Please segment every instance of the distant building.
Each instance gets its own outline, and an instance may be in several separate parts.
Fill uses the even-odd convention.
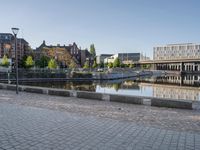
[[[7,57],[13,59],[15,58],[15,45],[14,36],[12,34],[8,33],[0,33],[0,58],[1,58],[5,55],[9,56]],[[17,41],[17,49],[18,59],[21,60],[25,54],[26,56],[27,52],[28,54],[30,50],[29,43],[27,41],[22,38],[18,38]]]
[[[91,53],[86,49],[87,50],[80,50],[81,52],[81,66],[84,66],[85,62],[88,61],[89,61],[89,65],[92,66],[93,64],[94,59]]]
[[[79,48],[78,47],[76,43],[71,44],[67,46],[65,45],[61,46],[60,44],[54,45],[46,45],[45,41],[43,41],[43,43],[34,51],[35,57],[36,60],[40,59],[43,55],[47,56],[51,58],[54,58],[61,63],[62,66],[65,67],[70,66],[68,65],[73,61],[76,63],[77,67],[83,66],[87,58],[89,59],[87,60],[91,60],[92,55],[90,54],[88,50],[82,50]]]
[[[146,56],[146,53],[144,56],[141,52],[140,57],[140,61],[150,61],[151,60],[150,57]]]
[[[122,63],[125,64],[131,64],[137,62],[139,62],[141,54],[140,56],[140,53],[119,53],[117,54],[116,54],[104,59],[104,63],[111,63],[109,62],[113,63],[116,58],[119,58]]]
[[[163,46],[154,47],[153,58],[155,60],[172,60],[189,59],[199,59],[200,57],[200,45],[198,44],[188,43],[184,43],[182,44],[171,44]]]
[[[114,54],[101,54],[96,56],[96,60],[97,64],[99,64],[104,63],[104,59],[105,59],[112,56]]]
[[[157,70],[169,70],[178,71],[195,72],[199,72],[200,70],[200,44],[186,43],[182,43],[184,44],[169,44],[164,46],[160,46],[154,47],[153,58],[154,64],[154,68]]]

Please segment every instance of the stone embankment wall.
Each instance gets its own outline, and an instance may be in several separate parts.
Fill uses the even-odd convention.
[[[119,95],[108,94],[91,92],[79,91],[74,91],[59,89],[45,88],[41,87],[23,86],[19,86],[19,91],[29,92],[41,94],[55,95],[57,96],[74,97],[86,99],[97,100],[115,102],[126,103],[131,104],[146,105],[160,107],[178,108],[183,109],[193,109],[193,105],[192,101],[182,100],[161,99],[157,98],[149,97],[133,96]],[[0,82],[0,89],[15,90],[15,85],[5,84],[1,84]]]
[[[148,75],[152,75],[154,74],[150,71],[130,71],[124,72],[120,71],[122,72],[118,72],[104,73],[97,73],[93,74],[93,78],[95,79],[104,80],[110,80],[119,79],[128,78],[142,76]]]

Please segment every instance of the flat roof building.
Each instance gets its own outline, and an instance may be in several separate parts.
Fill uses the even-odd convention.
[[[119,58],[122,63],[125,64],[131,64],[135,62],[139,62],[141,55],[140,53],[118,53],[114,55],[113,55],[110,57],[104,59],[104,63],[111,63],[109,62],[113,63],[116,58]]]
[[[97,64],[99,64],[104,63],[104,59],[105,59],[112,56],[114,54],[101,54],[96,56],[96,60]]]
[[[155,61],[158,60],[173,60],[190,59],[199,59],[200,57],[200,44],[186,43],[182,43],[184,44],[170,44],[163,46],[154,47],[153,50],[153,58]]]

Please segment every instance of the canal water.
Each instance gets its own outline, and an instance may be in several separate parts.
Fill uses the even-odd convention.
[[[99,81],[80,81],[54,82],[50,82],[30,83],[32,82],[26,83],[20,83],[26,85],[27,85],[47,87],[64,89],[71,90],[75,90],[88,91],[113,94],[127,95],[131,95],[146,96],[162,98],[176,99],[180,99],[196,101],[200,101],[200,75],[195,75],[177,76],[173,76],[167,75],[169,76],[152,76],[137,78],[125,79],[121,80]]]

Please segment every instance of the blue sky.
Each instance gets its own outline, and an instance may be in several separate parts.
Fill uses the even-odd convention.
[[[0,32],[11,32],[10,27],[19,27],[20,31],[19,36],[25,38],[30,44],[32,48],[39,46],[45,39],[47,44],[59,44],[63,45],[75,42],[83,48],[88,48],[91,43],[95,44],[98,54],[103,53],[132,52],[142,52],[148,56],[152,56],[154,46],[172,43],[180,43],[189,42],[200,43],[200,0],[8,0],[10,1],[0,0],[1,4],[1,9],[0,16],[1,20],[0,25]]]

